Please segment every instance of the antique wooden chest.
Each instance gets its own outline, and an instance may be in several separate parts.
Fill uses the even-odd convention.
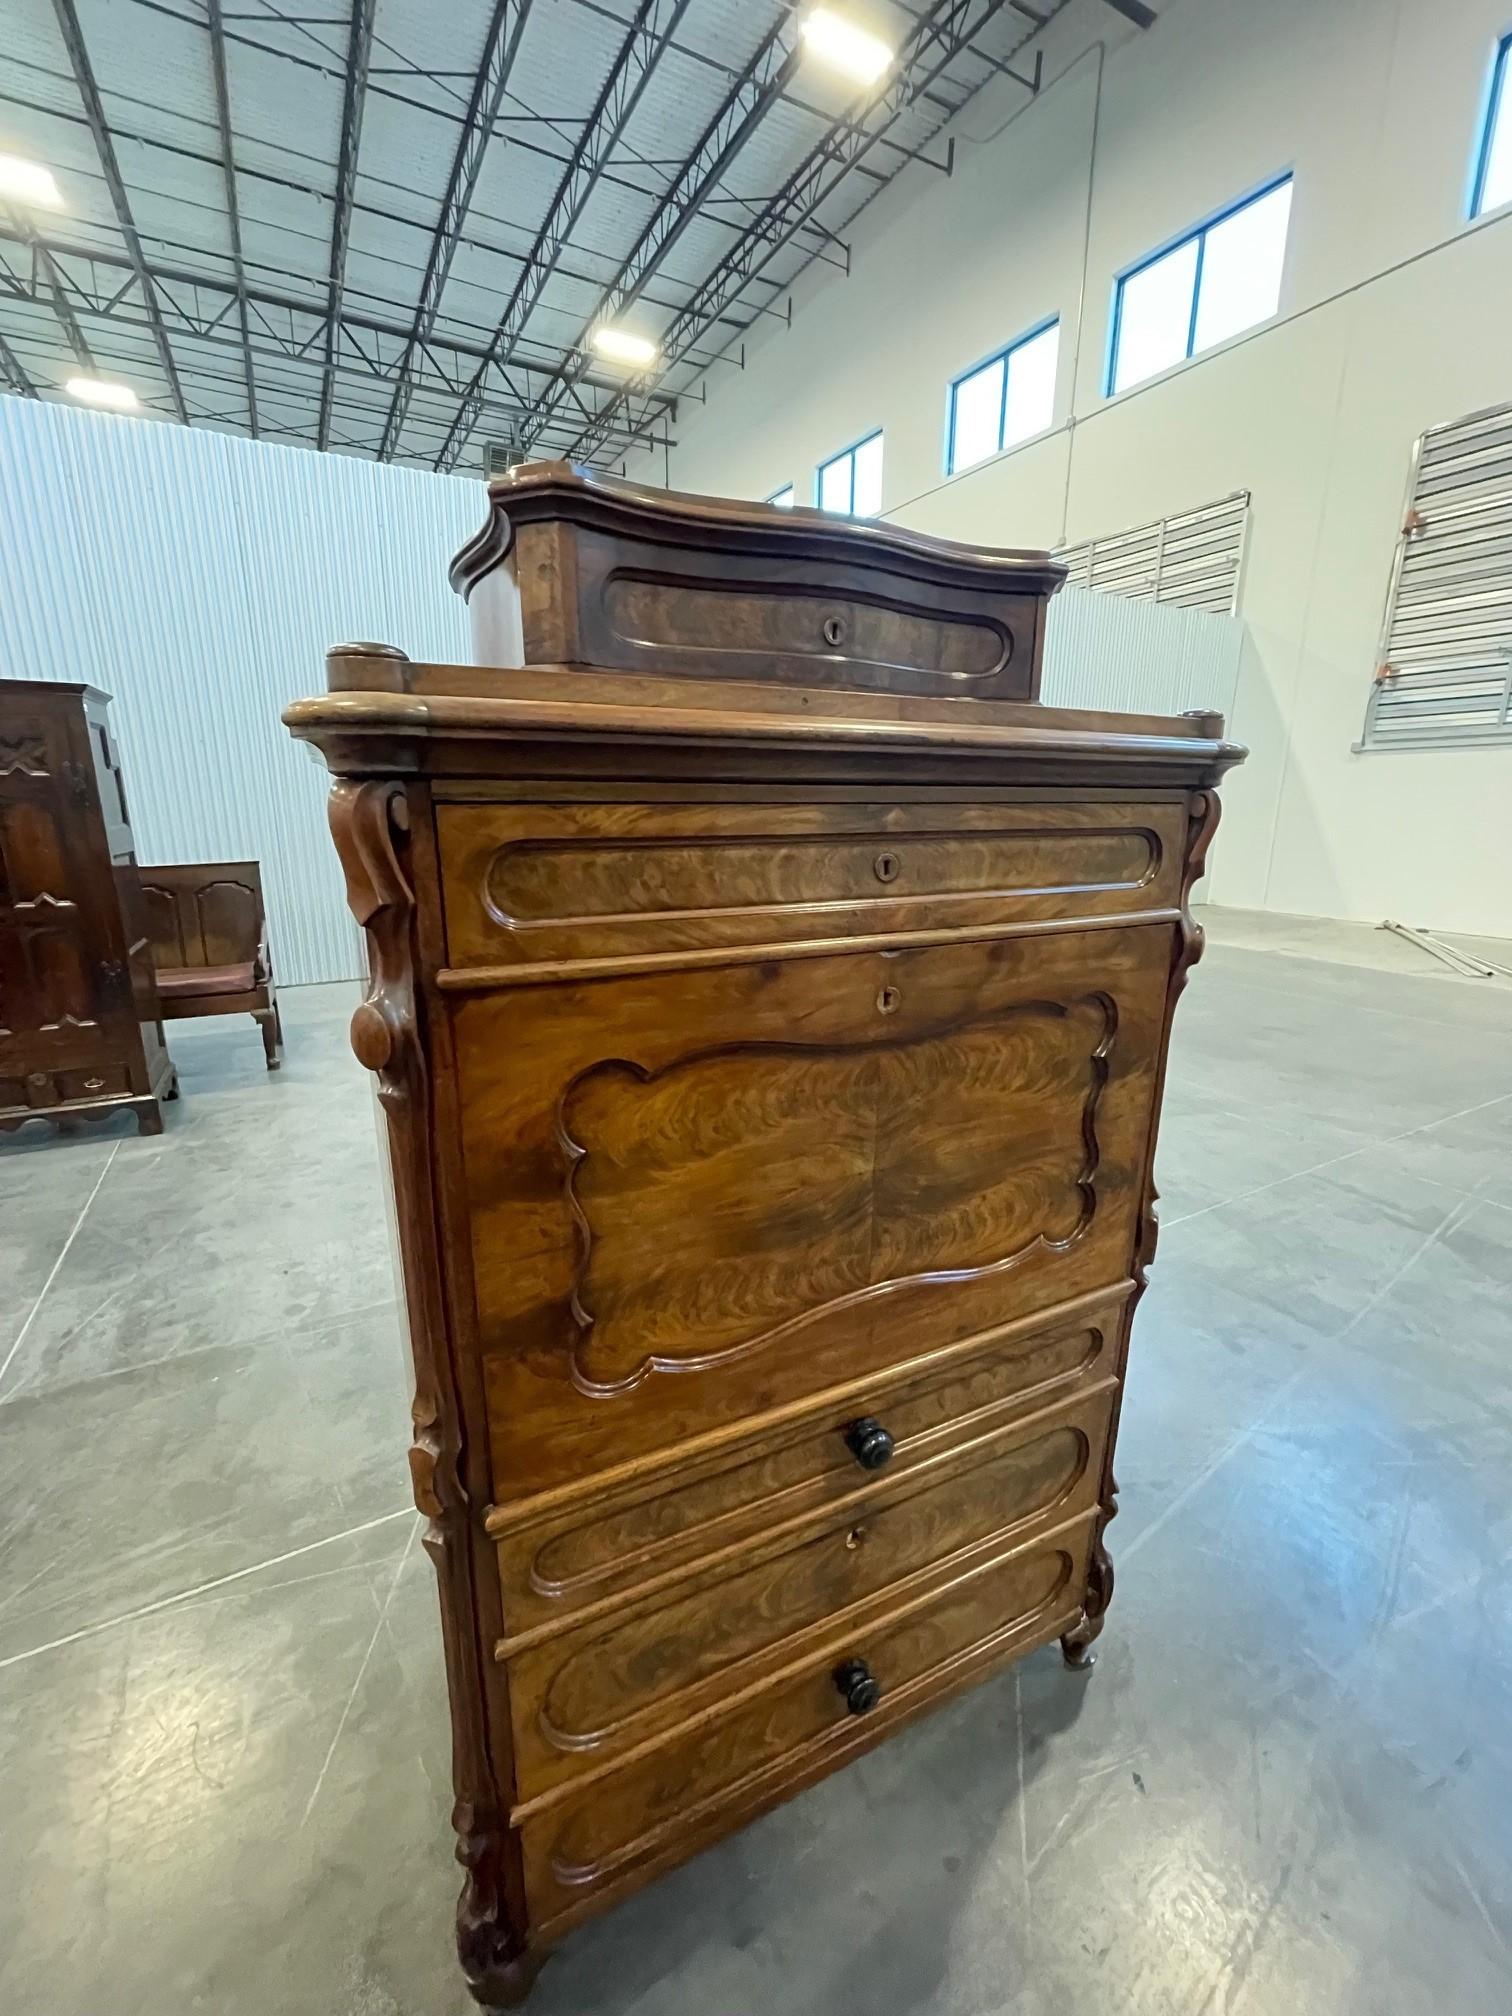
[[[333,770],[332,823],[373,976],[352,1035],[386,1105],[416,1380],[412,1473],[438,1569],[454,1731],[462,1963],[481,2002],[518,2000],[546,1948],[570,1927],[1005,1663],[1054,1638],[1084,1665],[1112,1591],[1113,1452],[1131,1318],[1156,1241],[1152,1158],[1172,1008],[1201,943],[1188,903],[1217,820],[1216,780],[1239,756],[1216,717],[1094,716],[1037,704],[1046,601],[1059,577],[1044,555],[979,551],[830,517],[633,490],[542,464],[492,486],[490,524],[454,565],[486,649],[524,664],[424,665],[372,644],[332,652],[329,692],[286,715]]]
[[[61,1130],[124,1111],[134,1114],[143,1134],[162,1132],[161,1100],[176,1097],[178,1084],[165,1042],[140,880],[107,694],[85,684],[0,679],[0,1131],[45,1116]]]

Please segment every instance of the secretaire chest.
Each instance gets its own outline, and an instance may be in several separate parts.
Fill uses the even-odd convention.
[[[492,488],[490,523],[453,569],[495,664],[423,666],[376,645],[333,652],[330,695],[288,713],[333,769],[332,824],[373,970],[352,1038],[386,1105],[416,1383],[412,1471],[438,1573],[454,1729],[462,1964],[485,2004],[517,2000],[549,1944],[576,1923],[1019,1654],[1057,1638],[1083,1664],[1111,1594],[1112,1463],[1132,1314],[1155,1243],[1152,1160],[1172,1007],[1201,942],[1188,905],[1218,813],[1213,784],[1237,757],[1216,720],[1078,715],[1036,703],[1046,601],[1058,575],[1043,555],[987,553],[821,516],[634,491],[544,464]]]

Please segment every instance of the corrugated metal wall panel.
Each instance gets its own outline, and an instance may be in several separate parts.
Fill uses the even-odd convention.
[[[1232,718],[1244,627],[1239,618],[1121,597],[1067,586],[1050,601],[1041,696],[1047,704],[1176,715],[1193,709],[1216,710]]]
[[[397,644],[416,657],[460,661],[470,656],[464,607],[446,585],[447,560],[482,521],[485,502],[478,482],[0,396],[0,674],[38,679],[88,679],[111,693],[141,858],[166,861],[254,856],[262,861],[276,971],[285,983],[348,977],[361,971],[360,939],[345,909],[339,872],[324,824],[325,773],[279,724],[288,700],[324,689],[323,653],[333,643],[361,637]]]

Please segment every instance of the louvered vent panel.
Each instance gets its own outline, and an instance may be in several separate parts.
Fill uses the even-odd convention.
[[[1500,406],[1427,431],[1415,446],[1403,524],[1393,565],[1377,668],[1359,749],[1422,748],[1512,742],[1512,406]]]
[[[1249,509],[1249,493],[1240,492],[1190,512],[1061,549],[1056,556],[1068,567],[1068,585],[1140,600],[1152,600],[1219,614],[1236,613]]]

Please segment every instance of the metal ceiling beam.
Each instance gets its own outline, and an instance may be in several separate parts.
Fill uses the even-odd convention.
[[[63,273],[56,263],[53,248],[44,241],[24,211],[11,207],[8,211],[11,222],[10,235],[26,245],[31,255],[33,274],[45,277],[45,292],[38,288],[29,297],[50,308],[59,322],[77,363],[88,373],[95,374],[96,367],[91,348],[74,312]]]
[[[0,373],[12,389],[21,395],[35,399],[38,395],[37,388],[4,335],[0,332]]]
[[[154,343],[178,419],[189,425],[189,416],[175,360],[157,303],[152,281],[135,223],[99,91],[85,46],[74,0],[54,0],[54,9],[86,113],[119,228],[141,288]]]
[[[527,258],[510,293],[489,350],[493,357],[506,356],[513,349],[559,262],[567,242],[634,111],[660,57],[690,4],[690,0],[640,0],[623,44],[599,92]],[[476,386],[468,387],[434,465],[438,469],[455,469],[477,419]]]
[[[208,19],[223,178],[226,193],[228,233],[238,295],[238,308],[244,364],[245,390],[251,437],[257,439],[259,432],[256,379],[250,338],[249,309],[245,296],[246,280],[243,258],[226,55],[222,0],[208,0]]]
[[[59,282],[65,311],[73,300],[90,313],[105,313],[102,303],[123,291],[86,284],[72,268],[98,268],[110,273],[135,276],[131,260],[120,252],[40,236],[21,213],[10,211],[11,225],[0,224],[0,243],[23,243]],[[227,281],[155,260],[151,269],[168,313],[179,320],[181,333],[194,336],[219,327],[235,314],[238,291]],[[272,314],[284,317],[300,355],[322,352],[329,307],[324,302],[252,284],[244,290],[256,327],[270,327]],[[422,356],[444,355],[462,360],[453,389],[458,395],[477,364],[490,360],[487,343],[449,336],[422,345]],[[406,344],[411,330],[403,323],[343,307],[339,327],[390,346]],[[491,367],[501,383],[512,377],[554,384],[563,376],[561,365],[519,356]],[[618,390],[618,381],[604,371],[586,382],[604,390]],[[18,288],[12,274],[8,288],[0,275],[0,290],[34,298],[35,288]],[[676,405],[670,395],[657,395],[659,409]]]
[[[352,0],[344,81],[341,132],[333,215],[329,279],[329,319],[317,427],[317,446],[323,450],[328,446],[335,370],[335,342],[340,319],[359,148],[377,0]]]
[[[15,218],[9,229],[0,223],[0,303],[9,298],[55,312],[83,368],[95,370],[79,316],[136,332],[150,329],[134,273],[126,256],[42,241]],[[323,374],[328,314],[325,305],[254,288],[242,295],[229,285],[155,267],[159,306],[175,338],[240,353],[237,313],[243,298],[249,307],[249,337],[255,358]],[[402,324],[345,312],[338,322],[334,351],[336,376],[391,386],[396,383],[411,331]],[[461,347],[432,339],[408,363],[415,398],[434,403],[425,416],[440,434],[454,413],[457,400],[486,351],[480,343]],[[517,364],[509,370],[490,369],[482,410],[512,431],[520,428],[560,376],[554,366]],[[264,376],[264,402],[297,396],[296,388],[274,385]],[[562,417],[563,439],[588,413]],[[297,394],[307,400],[317,391],[312,378]],[[24,246],[25,258],[7,258],[7,246]],[[664,400],[648,425],[670,412],[671,402]],[[191,365],[190,377],[210,373]],[[333,395],[333,413],[343,403]]]
[[[600,298],[577,339],[578,362],[570,366],[567,384],[547,394],[542,404],[539,429],[523,445],[528,449],[568,399],[568,388],[586,373],[586,343],[595,324],[616,318],[642,294],[653,275],[713,193],[767,112],[785,93],[800,62],[802,46],[795,16],[781,15],[732,85],[675,175],[641,235]]]
[[[885,84],[859,116],[841,118],[815,146],[710,273],[664,333],[658,370],[631,380],[580,434],[571,452],[589,459],[609,438],[603,431],[636,399],[644,397],[665,370],[688,353],[707,329],[728,315],[745,291],[800,233],[850,173],[926,93],[1007,4],[1009,0],[935,0],[909,29]]]
[[[415,311],[415,330],[404,362],[431,335],[468,217],[496,119],[501,111],[531,0],[496,0],[460,139],[442,203],[442,218],[436,226]],[[379,446],[379,462],[389,461],[409,409],[407,369],[400,373]]]
[[[487,146],[503,104],[518,47],[530,10],[531,0],[496,0],[427,262],[419,296],[412,335],[378,448],[379,460],[391,458],[410,405],[408,367],[417,347],[429,338],[436,325],[441,300],[481,172]]]

